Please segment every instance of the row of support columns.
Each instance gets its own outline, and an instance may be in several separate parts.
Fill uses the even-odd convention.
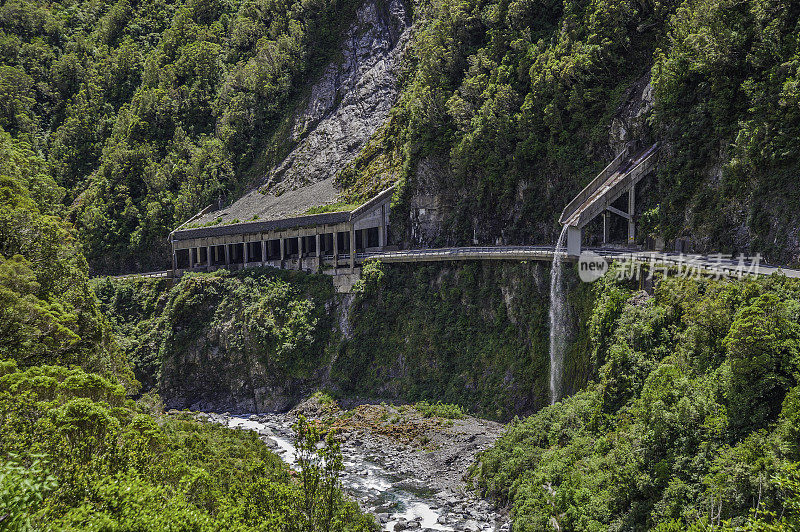
[[[635,186],[632,186],[628,193],[628,214],[627,218],[628,222],[628,245],[633,245],[635,240],[635,225],[634,221],[635,209]]]
[[[355,256],[357,248],[367,249],[369,243],[368,230],[378,230],[377,244],[379,248],[385,247],[385,231],[382,226],[360,229],[360,242],[356,243],[357,233],[355,226],[351,224],[347,231],[338,231],[331,233],[322,233],[318,231],[311,235],[302,235],[272,239],[222,243],[188,248],[188,269],[194,269],[201,267],[210,270],[217,266],[229,266],[233,264],[267,263],[273,261],[280,261],[280,268],[285,267],[286,261],[291,259],[289,241],[296,239],[296,257],[301,268],[302,262],[306,257],[316,257],[317,267],[321,267],[325,254],[332,255],[333,268],[339,268],[340,247],[348,255],[350,272],[354,271],[356,264]],[[239,255],[233,246],[242,246],[241,256],[234,257],[233,250]],[[278,256],[272,255],[271,248],[277,240]],[[173,255],[174,268],[179,270],[175,253]],[[258,244],[257,249],[251,250],[252,244]],[[313,241],[306,243],[308,237],[313,237]],[[327,245],[329,249],[323,250]]]

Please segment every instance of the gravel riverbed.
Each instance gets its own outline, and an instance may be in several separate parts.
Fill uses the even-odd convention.
[[[476,496],[468,487],[465,476],[477,453],[491,446],[503,430],[502,424],[468,416],[458,419],[445,419],[434,416],[427,417],[411,405],[400,406],[365,404],[343,411],[334,403],[310,399],[286,414],[258,414],[240,415],[200,413],[198,417],[232,427],[258,432],[262,440],[291,465],[295,463],[292,425],[300,414],[329,423],[337,430],[341,442],[345,469],[341,478],[343,489],[366,511],[373,513],[384,531],[433,530],[475,532],[489,530],[501,532],[511,531],[507,512]]]

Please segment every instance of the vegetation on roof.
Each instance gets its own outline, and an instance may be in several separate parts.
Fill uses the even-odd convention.
[[[338,202],[336,203],[312,207],[308,209],[304,214],[319,214],[337,212],[351,211],[357,208],[362,204],[358,203],[352,203]]]

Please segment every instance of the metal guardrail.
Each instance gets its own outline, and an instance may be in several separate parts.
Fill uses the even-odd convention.
[[[552,260],[554,253],[553,248],[549,246],[474,246],[472,247],[446,248],[433,248],[382,252],[360,253],[356,254],[356,258],[363,261],[374,259],[386,262],[409,262],[484,259],[509,259]]]
[[[163,271],[159,271],[139,273],[135,273],[112,276],[109,276],[117,279],[138,278],[142,277],[151,278],[171,278],[173,274],[172,270],[165,270]]]
[[[360,260],[379,260],[385,262],[414,262],[481,259],[512,260],[535,260],[552,261],[556,254],[553,246],[484,246],[482,247],[440,248],[367,253],[359,253],[355,256]],[[774,265],[766,264],[740,263],[738,259],[709,255],[685,255],[643,251],[632,251],[603,248],[593,248],[589,250],[610,260],[628,259],[647,264],[666,264],[674,266],[695,268],[705,272],[718,273],[734,277],[743,271],[763,275],[769,275],[780,272],[790,278],[800,278],[800,270],[786,269]],[[563,260],[575,260],[563,252],[559,252]]]

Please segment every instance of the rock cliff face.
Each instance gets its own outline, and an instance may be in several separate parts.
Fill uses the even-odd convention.
[[[285,373],[275,370],[253,350],[237,346],[235,339],[221,326],[207,329],[183,346],[167,345],[161,371],[162,376],[159,390],[168,408],[208,411],[248,413],[253,412],[284,412],[313,390],[307,390],[308,380],[289,377]]]
[[[624,99],[612,119],[609,130],[609,142],[610,150],[609,157],[613,157],[622,150],[628,141],[638,141],[648,145],[653,135],[647,119],[653,107],[654,101],[653,89],[650,83],[650,77],[649,72],[630,86],[626,92]]]
[[[328,387],[347,397],[406,401],[427,400],[456,403],[482,415],[503,419],[536,411],[548,402],[548,321],[549,267],[539,262],[520,263],[497,261],[475,261],[462,263],[416,264],[384,264],[381,280],[357,296],[349,313],[352,329],[351,338],[337,346]],[[567,274],[570,292],[567,308],[568,352],[565,373],[566,392],[571,393],[586,383],[592,371],[585,324],[593,300],[588,284],[577,282],[576,276]]]
[[[343,399],[359,400],[442,401],[460,404],[471,411],[502,420],[535,411],[548,402],[548,325],[547,318],[548,274],[546,265],[533,262],[525,264],[486,261],[454,264],[410,265],[384,265],[381,280],[350,296],[335,293],[329,276],[270,270],[185,278],[166,293],[157,295],[162,304],[149,322],[118,330],[127,354],[136,362],[138,380],[156,387],[168,408],[239,412],[284,412],[318,389],[337,391]],[[585,327],[592,294],[572,277],[569,305],[570,352],[565,373],[568,394],[584,385],[591,372]],[[113,315],[131,306],[124,299],[132,294],[120,279],[116,294],[111,286],[100,295],[104,301],[119,301],[119,305],[106,305],[116,325],[121,321]]]
[[[337,309],[332,289],[319,291],[313,296],[308,293],[314,288],[300,279],[288,286],[280,278],[268,273],[262,276],[215,279],[208,283],[180,283],[168,295],[172,302],[161,325],[159,392],[168,408],[241,413],[286,411],[319,387],[326,371],[326,362],[323,357],[330,332],[338,323],[333,319]],[[315,278],[311,281],[330,285],[330,279]]]
[[[336,327],[336,297],[330,277],[269,269],[260,269],[246,273],[187,277],[158,298],[164,302],[158,315],[143,325],[153,332],[146,337],[128,329],[118,328],[128,355],[133,359],[140,382],[155,385],[168,408],[242,412],[285,411],[318,387],[330,357],[327,348],[331,341],[331,333]],[[122,299],[131,295],[121,283],[116,294],[109,288],[102,295],[103,301],[118,301],[118,305],[107,305],[116,323],[121,322],[113,313],[131,306]]]
[[[357,12],[357,20],[346,32],[341,51],[341,60],[327,66],[319,80],[312,86],[307,101],[293,117],[290,141],[296,145],[285,159],[268,173],[264,183],[267,189],[278,192],[333,177],[337,171],[352,161],[387,117],[398,96],[397,79],[404,53],[410,40],[411,22],[405,6],[401,0],[367,0]]]
[[[434,245],[444,241],[444,229],[445,215],[451,208],[452,202],[444,190],[438,189],[437,184],[441,177],[449,175],[449,171],[445,163],[438,159],[426,156],[416,167],[415,184],[410,200],[409,216],[410,236],[410,246]]]

